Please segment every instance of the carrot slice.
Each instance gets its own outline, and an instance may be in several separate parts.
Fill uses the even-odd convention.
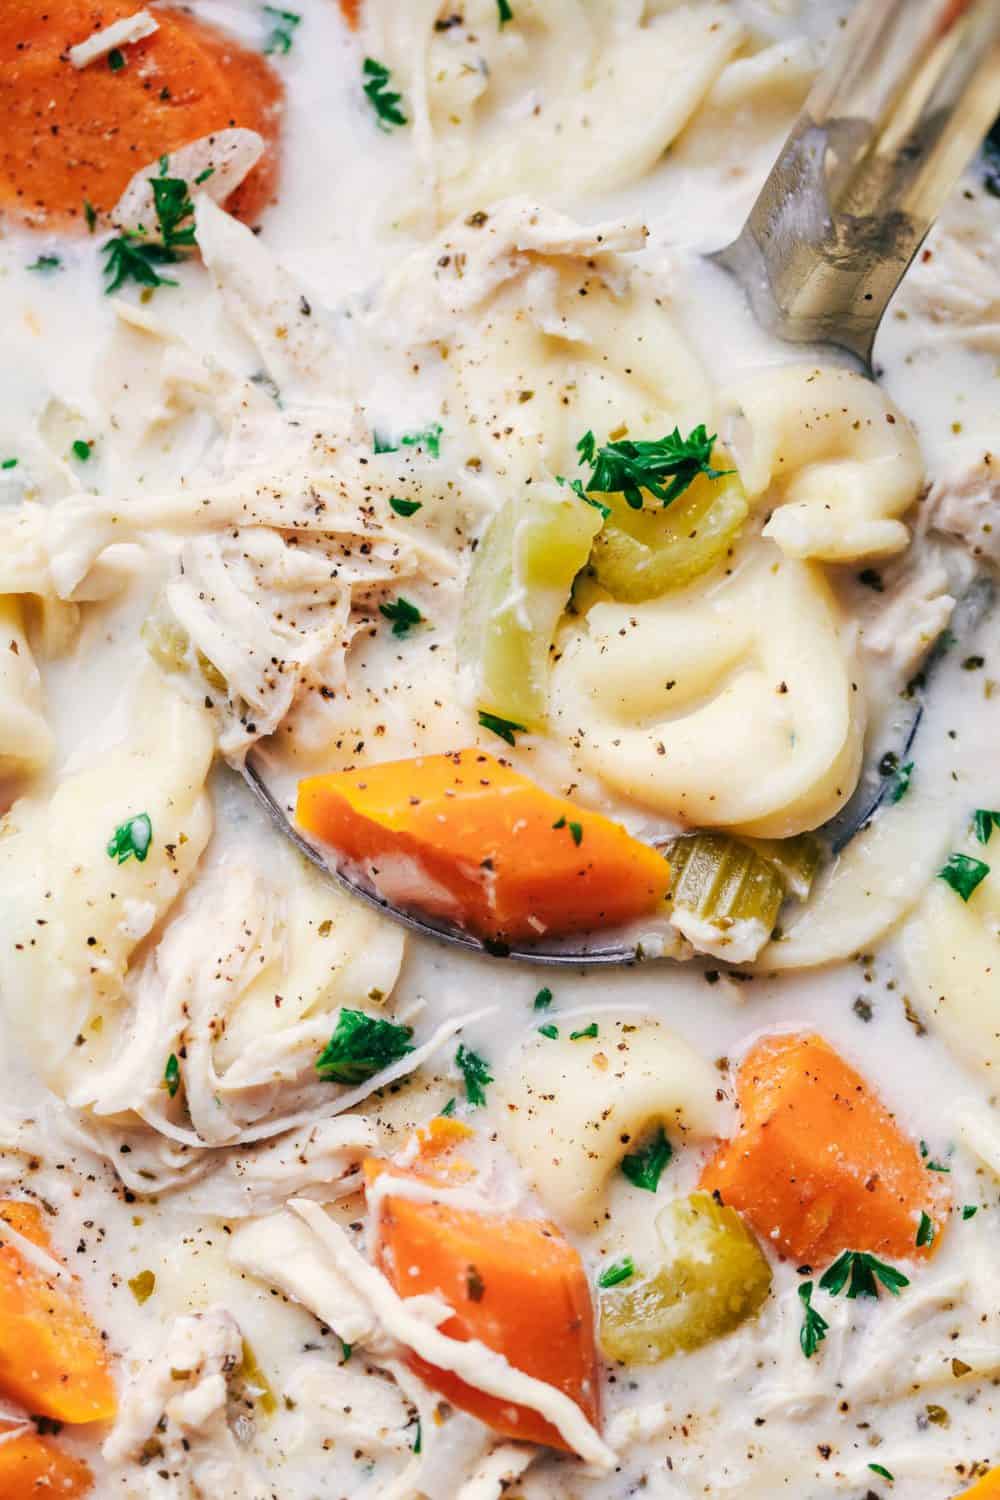
[[[277,145],[283,96],[282,82],[263,57],[184,12],[156,8],[157,33],[122,49],[124,65],[115,70],[102,58],[79,70],[68,60],[67,49],[103,28],[136,12],[135,0],[2,0],[0,20],[0,208],[38,227],[66,229],[83,226],[85,200],[101,213],[113,208],[136,170],[185,144],[231,125],[257,130],[269,144],[269,151],[230,198],[227,208],[252,220],[274,196],[277,182]]]
[[[969,1489],[962,1492],[954,1500],[1000,1500],[1000,1467],[990,1471]]]
[[[350,29],[357,30],[359,26],[362,0],[340,0],[340,6],[341,12]]]
[[[3,1238],[3,1223],[50,1257],[54,1256],[39,1207],[32,1203],[0,1201],[0,1336],[0,1391],[32,1412],[70,1424],[110,1420],[116,1412],[116,1395],[102,1338],[82,1305],[75,1283],[67,1277],[50,1276],[14,1243]]]
[[[92,1474],[86,1463],[64,1452],[56,1445],[30,1432],[8,1439],[0,1429],[0,1495],[6,1500],[76,1500],[90,1493],[93,1482]]]
[[[925,1257],[936,1248],[945,1220],[945,1191],[923,1164],[917,1149],[863,1078],[819,1035],[779,1035],[766,1038],[753,1047],[740,1067],[737,1084],[743,1124],[735,1137],[720,1149],[703,1171],[701,1185],[741,1212],[761,1235],[786,1256],[817,1266],[848,1248],[901,1258]],[[931,1246],[916,1247],[922,1212],[931,1217],[935,1232]]]
[[[348,862],[365,870],[381,893],[398,903],[449,919],[494,940],[530,940],[623,923],[649,914],[662,904],[669,885],[669,868],[661,854],[632,837],[621,825],[552,795],[495,758],[474,748],[450,754],[425,757],[308,778],[299,784],[297,818],[302,828],[333,846]]]
[[[441,1332],[459,1341],[477,1340],[505,1356],[512,1366],[563,1391],[580,1406],[592,1425],[599,1422],[599,1392],[593,1312],[587,1278],[577,1253],[552,1222],[482,1214],[441,1204],[390,1196],[383,1199],[376,1253],[377,1262],[400,1296],[435,1294],[454,1308],[454,1315],[441,1325]],[[481,1392],[458,1377],[411,1354],[407,1362],[426,1382],[459,1409],[469,1412],[505,1436],[568,1449],[558,1430],[532,1410]]]

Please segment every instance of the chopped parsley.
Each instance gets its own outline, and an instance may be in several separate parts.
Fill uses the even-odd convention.
[[[962,1209],[962,1217],[963,1221],[967,1221],[974,1217],[978,1211],[978,1205],[965,1205]]]
[[[976,809],[973,821],[976,839],[982,845],[987,845],[995,828],[1000,829],[1000,813],[994,810]]]
[[[113,48],[108,54],[108,66],[110,71],[115,72],[121,71],[125,66],[125,57],[122,51],[117,48]]]
[[[395,601],[380,604],[379,611],[386,619],[392,622],[392,635],[402,638],[408,636],[414,626],[423,622],[424,618],[417,607],[400,595]]]
[[[96,229],[98,215],[96,210],[89,200],[85,199],[83,205],[84,216],[87,227],[90,234],[94,234]]]
[[[398,515],[404,518],[410,517],[422,508],[422,502],[409,500],[398,497],[390,497],[389,504],[393,511]]]
[[[951,1167],[931,1159],[928,1145],[925,1140],[921,1139],[919,1144],[920,1154],[925,1163],[927,1170],[942,1173],[951,1173]]]
[[[14,469],[18,464],[18,459],[15,457],[11,457],[5,459],[0,462],[0,470],[7,471]]]
[[[350,1360],[353,1352],[353,1346],[349,1343],[341,1339],[342,1364],[346,1364]]]
[[[134,856],[139,863],[145,862],[152,842],[152,829],[150,817],[147,813],[141,813],[117,826],[105,849],[109,857],[117,860],[119,866]]]
[[[316,1070],[322,1080],[347,1085],[360,1084],[413,1051],[411,1043],[412,1028],[374,1017],[357,1010],[343,1008],[340,1012],[335,1030],[316,1061]]]
[[[396,126],[408,124],[408,118],[401,107],[401,95],[390,88],[391,71],[381,63],[369,57],[364,60],[363,75],[366,80],[363,85],[364,92],[375,111],[377,126],[386,133]]]
[[[474,1051],[460,1044],[455,1059],[456,1065],[463,1074],[467,1101],[476,1108],[486,1103],[485,1087],[494,1081],[486,1061]]]
[[[550,1023],[538,1027],[539,1034],[546,1038],[551,1040],[558,1039],[559,1035],[558,1027]]]
[[[75,458],[82,462],[88,461],[91,455],[93,443],[81,439],[77,439],[72,443],[71,448],[72,453]]]
[[[803,1305],[804,1318],[799,1337],[800,1347],[806,1358],[812,1358],[825,1338],[829,1328],[828,1322],[812,1305],[813,1282],[809,1279],[798,1286],[798,1295]]]
[[[938,877],[944,880],[961,898],[966,903],[978,886],[990,874],[990,866],[977,858],[959,853],[951,853],[945,865],[938,872]]]
[[[416,1429],[412,1450],[413,1454],[420,1456],[422,1449],[422,1425],[418,1418],[415,1425]]]
[[[627,1255],[619,1261],[613,1263],[602,1271],[598,1279],[598,1286],[602,1289],[607,1289],[617,1286],[630,1279],[635,1275],[636,1270],[634,1262],[631,1256]]]
[[[514,20],[514,14],[509,2],[509,0],[497,0],[499,16],[499,25],[501,29],[508,23]]]
[[[891,787],[889,791],[889,799],[892,804],[898,803],[909,792],[914,766],[914,761],[909,761],[904,764],[896,766],[892,774],[893,778]]]
[[[61,269],[63,265],[62,258],[56,254],[50,253],[48,254],[40,254],[35,261],[27,266],[27,270],[44,274],[50,274]]]
[[[933,1242],[936,1234],[934,1223],[924,1210],[921,1214],[915,1242],[917,1247],[929,1247]]]
[[[553,823],[552,828],[556,831],[567,827],[576,846],[581,844],[583,836],[583,828],[581,823],[572,821],[568,821],[564,816]]]
[[[436,459],[440,457],[440,440],[444,430],[440,423],[430,423],[424,428],[402,434],[397,444],[383,437],[376,431],[373,436],[373,452],[377,455],[398,452],[400,447],[410,447],[425,448],[429,456]]]
[[[271,19],[271,28],[264,49],[266,55],[278,53],[285,55],[291,50],[296,28],[300,25],[302,17],[297,13],[264,4],[263,11],[265,16]]]
[[[709,436],[703,423],[692,429],[687,438],[682,438],[678,428],[661,439],[653,441],[624,440],[598,446],[592,430],[585,433],[576,446],[581,462],[591,467],[591,475],[585,487],[588,493],[620,493],[632,509],[642,509],[644,490],[655,496],[666,506],[683,494],[697,476],[703,474],[712,480],[734,472],[714,470],[710,462],[717,435]],[[660,482],[670,478],[667,488]]]
[[[516,744],[515,734],[520,733],[527,733],[527,727],[514,721],[509,720],[485,711],[480,710],[478,714],[478,721],[481,727],[485,728],[496,734],[513,748]]]
[[[599,1035],[599,1028],[597,1022],[591,1022],[587,1027],[570,1033],[570,1041],[595,1038]]]
[[[546,986],[542,988],[536,993],[533,1004],[534,1010],[539,1011],[547,1009],[551,1005],[553,998],[553,994],[550,988]]]
[[[568,486],[578,498],[599,511],[606,521],[612,513],[610,507],[591,496],[587,494],[583,487],[582,481],[578,479],[568,480],[563,476],[556,475],[556,482],[561,485]]]
[[[661,1124],[646,1146],[622,1158],[621,1169],[626,1178],[636,1187],[655,1193],[661,1176],[673,1156],[673,1148]]]
[[[833,1296],[839,1295],[847,1284],[847,1299],[855,1299],[860,1296],[878,1298],[878,1282],[895,1297],[901,1289],[909,1285],[909,1280],[901,1271],[866,1252],[846,1251],[823,1273],[818,1285]]]
[[[176,1054],[171,1053],[167,1060],[164,1071],[163,1084],[171,1098],[176,1097],[180,1084],[180,1073],[179,1062]]]
[[[124,230],[120,235],[106,241],[103,247],[105,258],[103,270],[106,280],[104,290],[106,295],[111,295],[126,282],[130,280],[141,286],[155,288],[165,285],[178,285],[174,279],[160,275],[155,268],[159,265],[172,264],[183,258],[178,252],[156,242],[145,242],[136,232]]]
[[[149,179],[163,245],[169,249],[188,249],[195,246],[194,207],[187,184],[183,179],[167,176],[161,170],[161,175]],[[165,166],[167,158],[163,158],[161,166]]]
[[[891,1483],[894,1482],[894,1476],[888,1469],[881,1465],[876,1463],[869,1463],[868,1468],[874,1473]]]

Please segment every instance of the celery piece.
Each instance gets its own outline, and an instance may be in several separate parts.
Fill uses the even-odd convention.
[[[475,706],[534,729],[543,727],[546,721],[550,651],[557,624],[566,607],[575,575],[587,563],[595,535],[603,522],[600,511],[563,492],[549,494],[541,489],[507,501],[491,522],[476,552],[465,593],[458,639],[462,669],[471,674],[471,696]]]
[[[772,1274],[766,1258],[738,1212],[718,1204],[709,1193],[697,1192],[671,1202],[657,1220],[657,1229],[664,1247],[664,1261],[650,1274],[641,1274],[601,1292],[599,1334],[605,1356],[629,1365],[651,1365],[677,1353],[694,1350],[729,1333],[758,1312],[770,1290]]]
[[[782,881],[787,895],[801,901],[808,897],[821,860],[821,847],[818,840],[811,834],[807,833],[785,839],[768,839],[742,838],[743,842],[753,849],[773,866]]]
[[[667,851],[672,873],[672,923],[698,950],[736,963],[752,960],[772,934],[786,889],[775,866],[748,844],[722,833],[701,833],[673,841]]]
[[[639,510],[631,509],[621,496],[602,496],[612,511],[594,545],[591,565],[598,583],[620,602],[641,602],[685,586],[723,560],[737,538],[749,511],[747,497],[736,473],[714,480],[702,474],[694,479],[685,494],[665,508],[655,505]]]

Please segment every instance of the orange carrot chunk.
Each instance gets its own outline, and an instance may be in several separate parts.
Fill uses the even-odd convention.
[[[3,1237],[3,1224],[54,1259],[40,1209],[32,1203],[0,1201],[0,1340],[0,1393],[18,1402],[29,1412],[67,1423],[85,1423],[110,1420],[116,1413],[116,1398],[108,1357],[99,1333],[83,1306],[75,1282],[68,1276],[51,1276],[14,1242]]]
[[[669,885],[669,868],[662,856],[610,819],[552,795],[490,755],[475,749],[311,777],[299,784],[297,818],[302,829],[333,846],[347,863],[365,872],[379,892],[395,903],[448,919],[483,936],[500,941],[531,940],[624,923],[652,913],[662,904]]]
[[[0,14],[0,209],[38,227],[62,229],[85,226],[85,201],[100,213],[112,210],[136,170],[194,140],[233,125],[257,130],[269,144],[267,153],[227,202],[228,209],[251,221],[274,196],[277,177],[277,145],[283,96],[281,80],[264,58],[183,11],[155,8],[159,28],[152,36],[121,48],[122,65],[114,68],[105,57],[77,70],[68,58],[68,49],[99,30],[137,12],[134,0],[2,0]]]
[[[960,1495],[955,1497],[955,1500],[1000,1500],[1000,1468],[991,1470],[969,1489],[962,1491]]]
[[[783,1255],[811,1265],[821,1265],[847,1248],[900,1259],[927,1256],[935,1248],[946,1218],[945,1191],[868,1083],[819,1035],[781,1035],[765,1038],[752,1048],[738,1071],[737,1088],[743,1123],[734,1138],[722,1147],[702,1172],[701,1185],[746,1216],[757,1232]],[[922,1212],[928,1215],[934,1226],[933,1244],[917,1247]]]
[[[581,1407],[591,1424],[599,1423],[599,1395],[593,1313],[588,1283],[579,1256],[553,1223],[483,1214],[391,1195],[382,1202],[376,1260],[400,1296],[435,1294],[456,1310],[440,1330],[458,1341],[477,1340],[505,1357],[514,1368],[560,1389]],[[481,1392],[458,1377],[411,1354],[407,1360],[416,1373],[453,1405],[475,1416],[501,1435],[568,1449],[558,1430],[532,1410]]]
[[[359,26],[362,0],[340,0],[340,10],[350,30],[357,30]]]
[[[64,1452],[55,1444],[30,1432],[0,1441],[0,1494],[4,1500],[76,1500],[90,1493],[94,1481],[86,1463]]]

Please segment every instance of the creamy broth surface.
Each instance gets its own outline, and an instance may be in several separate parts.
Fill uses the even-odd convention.
[[[998,1279],[1000,867],[964,900],[938,873],[951,856],[1000,863],[1000,837],[974,815],[1000,807],[1000,630],[985,600],[1000,556],[999,201],[974,163],[885,317],[870,387],[840,355],[770,341],[707,254],[733,237],[851,6],[822,0],[559,0],[464,0],[364,0],[356,32],[332,0],[298,0],[290,48],[270,55],[287,91],[277,200],[248,229],[196,191],[197,254],[161,270],[177,284],[104,293],[105,222],[89,237],[4,222],[1,243],[0,480],[0,715],[1,1196],[43,1205],[48,1233],[106,1342],[119,1395],[116,1423],[64,1427],[57,1442],[90,1464],[96,1496],[229,1500],[724,1499],[951,1500],[1000,1463]],[[554,1221],[581,1257],[597,1310],[609,1266],[663,1260],[657,1220],[739,1125],[735,1072],[755,1041],[780,1033],[818,1033],[859,1073],[921,1153],[943,1206],[933,1255],[886,1256],[908,1279],[898,1296],[813,1292],[826,1337],[805,1355],[803,1283],[818,1282],[831,1257],[805,1268],[757,1230],[773,1281],[760,1309],[724,1335],[645,1365],[599,1357],[600,1433],[574,1405],[563,1451],[514,1441],[448,1404],[407,1365],[400,1302],[372,1261],[386,1184],[362,1192],[361,1161],[413,1151],[412,1132],[448,1108],[476,1132],[460,1146],[476,1173],[442,1190],[445,1203]],[[321,880],[281,838],[232,769],[250,751],[289,807],[300,777],[475,746],[647,839],[710,826],[767,839],[802,834],[839,812],[866,756],[899,749],[922,702],[902,788],[783,911],[775,937],[742,963],[653,934],[675,956],[593,971],[474,957],[405,931]],[[552,644],[548,728],[505,743],[481,724],[457,641],[469,568],[490,517],[517,493],[568,499],[583,433],[653,438],[703,422],[734,459],[753,506],[726,564],[675,593],[633,604],[577,590]],[[393,1077],[323,1082],[314,1065],[344,1009],[413,1028]],[[194,0],[190,12],[260,52],[275,15],[242,0]],[[810,450],[811,381],[860,413],[837,452]],[[621,1171],[621,1158],[660,1124],[674,1151],[650,1193]],[[366,56],[388,66],[408,121],[383,131],[362,86]],[[153,839],[143,860],[105,853],[118,825],[147,812]],[[479,1105],[455,1056],[479,1056],[490,1078]],[[405,598],[420,622],[395,634],[380,606]],[[500,1385],[507,1403],[524,1400],[513,1349]],[[432,1331],[448,1312],[422,1298],[412,1320]],[[679,680],[690,716],[673,717],[666,678]],[[5,1398],[0,1417],[33,1416]]]

